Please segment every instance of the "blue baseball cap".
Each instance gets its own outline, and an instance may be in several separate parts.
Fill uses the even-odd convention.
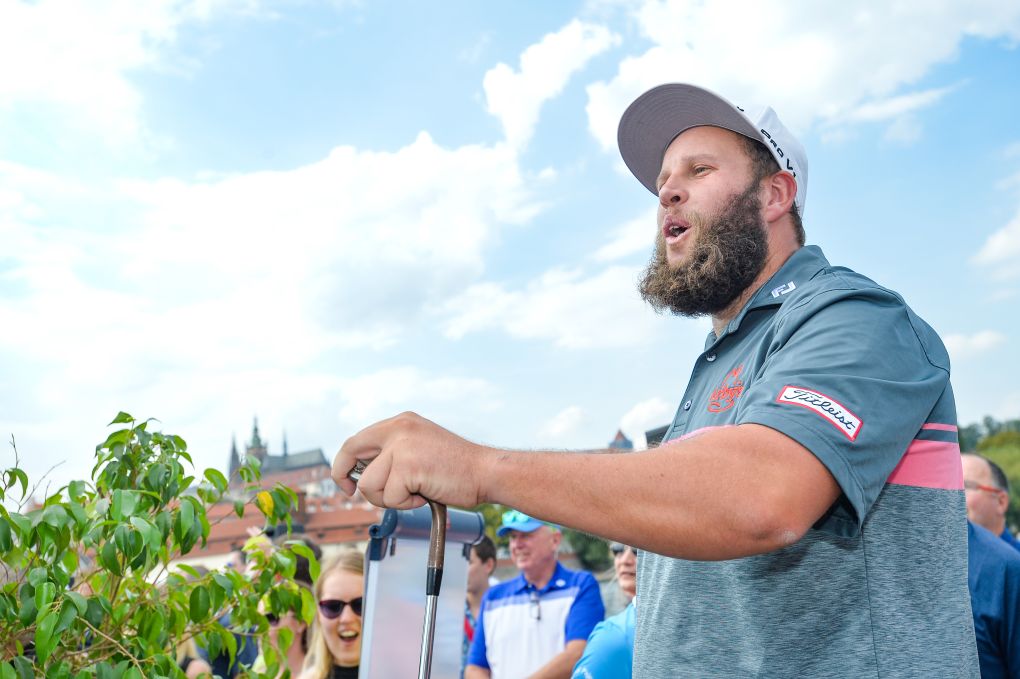
[[[497,536],[502,537],[511,531],[517,531],[530,533],[547,524],[531,517],[517,510],[510,510],[503,513],[502,518],[502,524],[497,530]]]

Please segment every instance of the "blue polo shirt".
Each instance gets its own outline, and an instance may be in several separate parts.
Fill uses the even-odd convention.
[[[1020,552],[1020,541],[1017,540],[1009,530],[1009,526],[1005,526],[1003,530],[999,537],[1010,546],[1019,552]]]
[[[1020,675],[1020,555],[992,533],[980,526],[968,523],[968,578],[982,679],[1004,679]]]
[[[544,588],[537,590],[521,574],[511,580],[493,586],[485,593],[467,663],[489,669],[492,679],[516,679],[530,675],[563,651],[567,642],[578,639],[586,640],[595,626],[604,616],[604,609],[596,579],[587,571],[573,571],[557,563],[553,576]]]
[[[798,249],[718,335],[710,333],[662,446],[683,456],[683,439],[717,428],[751,423],[767,426],[799,442],[827,468],[843,493],[798,543],[769,553],[716,562],[686,561],[643,552],[638,564],[638,622],[635,640],[634,677],[770,677],[932,677],[977,678],[979,673],[967,584],[967,528],[954,399],[949,381],[949,357],[937,334],[894,292],[849,269],[830,265],[818,247]]]
[[[633,600],[623,611],[599,623],[590,635],[582,656],[574,668],[571,679],[630,679],[632,671],[632,661],[636,620],[635,607]]]

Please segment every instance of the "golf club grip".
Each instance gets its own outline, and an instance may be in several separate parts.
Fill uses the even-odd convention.
[[[430,533],[428,561],[428,574],[426,586],[427,594],[438,595],[440,590],[444,564],[446,537],[447,509],[446,505],[429,500],[428,502],[432,515],[432,523]]]

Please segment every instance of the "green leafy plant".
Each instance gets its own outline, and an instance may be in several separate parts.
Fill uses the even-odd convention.
[[[110,424],[119,425],[97,449],[90,480],[74,480],[29,509],[33,494],[14,448],[15,465],[0,473],[0,679],[39,677],[54,679],[94,677],[100,679],[185,676],[177,665],[179,648],[202,646],[212,658],[225,653],[233,664],[239,637],[261,644],[266,673],[246,672],[250,677],[277,677],[292,639],[287,629],[280,629],[278,648],[269,644],[267,614],[282,615],[290,610],[310,624],[316,606],[307,590],[292,583],[298,554],[309,559],[314,573],[318,567],[310,550],[302,544],[271,550],[253,549],[249,555],[254,564],[247,577],[232,570],[204,572],[175,561],[205,545],[210,531],[209,508],[219,502],[231,502],[239,518],[253,504],[271,526],[291,522],[290,511],[297,506],[295,492],[279,484],[269,490],[261,488],[258,461],[252,457],[239,471],[244,488],[231,488],[221,472],[207,468],[199,479],[189,472],[194,466],[183,438],[150,430],[151,419],[140,423],[122,411]],[[227,612],[229,628],[219,622]]]

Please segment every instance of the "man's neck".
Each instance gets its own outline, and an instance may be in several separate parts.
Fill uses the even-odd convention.
[[[739,313],[750,300],[761,288],[786,262],[789,258],[801,246],[797,246],[792,248],[786,247],[774,252],[770,249],[770,253],[762,270],[752,283],[745,288],[728,306],[718,313],[712,315],[712,324],[716,337],[720,336],[724,329]]]
[[[466,594],[466,600],[472,614],[476,619],[480,611],[480,603],[481,605],[482,594],[473,592],[468,590]]]
[[[556,569],[557,561],[553,560],[548,566],[543,566],[539,569],[523,572],[526,581],[536,589],[541,590],[549,583]]]

